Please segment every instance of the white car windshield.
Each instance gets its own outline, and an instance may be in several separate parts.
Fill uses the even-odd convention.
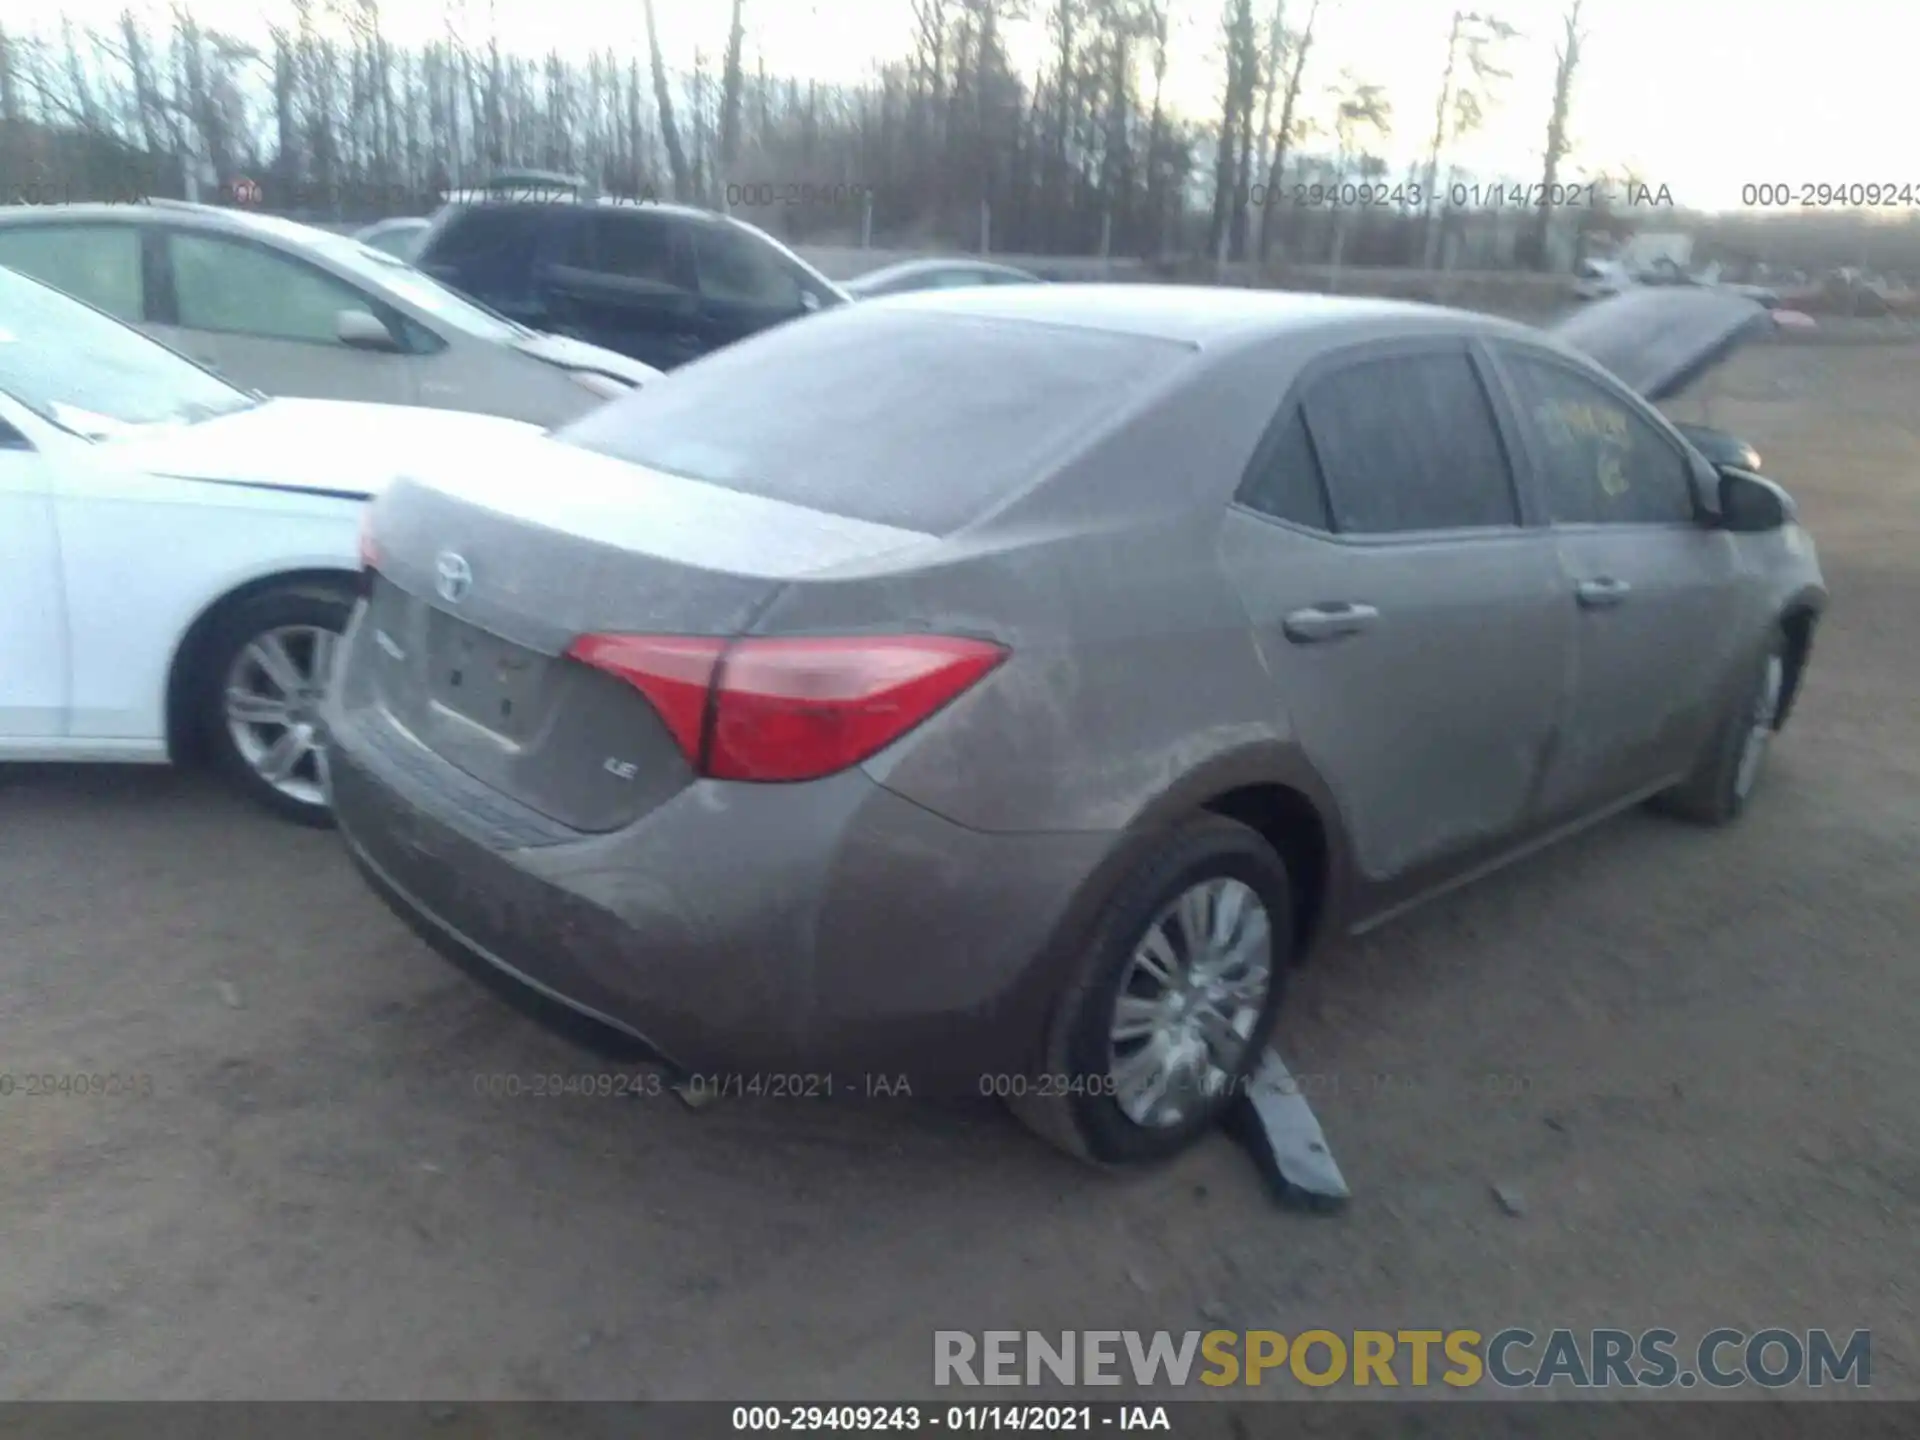
[[[54,424],[89,439],[106,439],[145,426],[192,423],[249,408],[259,401],[117,321],[53,289],[0,266],[0,389]]]

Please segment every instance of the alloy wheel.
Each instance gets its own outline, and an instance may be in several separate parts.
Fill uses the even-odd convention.
[[[1758,777],[1773,733],[1783,684],[1784,670],[1782,659],[1777,653],[1768,656],[1765,674],[1756,696],[1735,779],[1735,793],[1742,801],[1749,795]]]
[[[339,636],[320,626],[292,625],[264,631],[243,647],[230,668],[225,685],[225,716],[229,733],[240,756],[259,778],[280,794],[305,805],[324,806],[327,802],[327,769],[320,705],[331,673]]]
[[[1242,1070],[1248,1043],[1265,1007],[1273,977],[1271,921],[1254,889],[1238,879],[1218,877],[1191,885],[1162,910],[1137,941],[1116,997],[1109,1035],[1109,1077],[1117,1105],[1134,1123],[1153,1130],[1176,1126],[1215,1100]]]

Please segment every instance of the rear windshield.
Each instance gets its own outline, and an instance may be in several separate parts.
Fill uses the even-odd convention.
[[[858,305],[796,321],[681,368],[555,432],[557,439],[618,458],[747,493],[866,521],[944,535],[980,514],[1191,353],[1185,344],[1136,336],[942,314],[877,310]]]

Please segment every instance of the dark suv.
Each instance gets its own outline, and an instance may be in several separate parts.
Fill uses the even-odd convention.
[[[666,370],[776,324],[848,301],[843,291],[770,236],[750,225],[711,212],[655,202],[592,197],[566,187],[497,187],[452,197],[435,215],[415,257],[415,265],[510,317],[538,330],[573,336]]]

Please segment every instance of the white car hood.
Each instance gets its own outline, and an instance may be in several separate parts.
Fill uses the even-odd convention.
[[[242,412],[195,424],[134,433],[102,443],[100,453],[118,463],[153,474],[257,488],[367,498],[382,491],[397,474],[430,464],[483,466],[497,456],[500,446],[540,435],[538,426],[499,417],[422,407],[279,397]]]
[[[662,371],[624,355],[574,338],[539,332],[513,342],[514,348],[538,358],[568,369],[598,372],[637,386],[659,377]]]

